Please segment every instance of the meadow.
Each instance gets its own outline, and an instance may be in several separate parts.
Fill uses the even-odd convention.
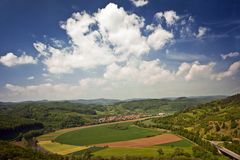
[[[161,147],[153,146],[152,147],[136,148],[129,148],[123,147],[115,148],[107,148],[93,153],[95,157],[99,156],[108,158],[112,156],[118,157],[133,156],[150,157],[159,157],[158,150],[160,147],[163,151],[165,155],[169,155],[172,154],[177,147],[165,146]],[[182,147],[183,151],[190,154],[190,155],[192,154],[192,150],[191,147]]]
[[[125,141],[143,138],[155,136],[164,133],[163,131],[138,127],[131,122],[120,122],[122,123],[105,124],[101,125],[89,126],[78,128],[72,128],[59,130],[49,134],[43,135],[38,138],[40,146],[49,151],[53,153],[64,155],[73,155],[78,156],[83,154],[90,149],[94,157],[100,156],[103,157],[109,157],[113,156],[120,157],[131,156],[154,157],[159,157],[158,149],[161,148],[165,155],[172,155],[176,148],[182,148],[184,152],[192,154],[192,148],[195,144],[188,140],[183,138],[182,140],[159,145],[142,147],[124,147],[126,146],[118,147],[90,147],[96,144],[112,142]]]
[[[192,148],[195,144],[189,141],[189,140],[184,139],[182,140],[177,142],[173,142],[165,144],[154,146],[137,148],[127,147],[101,147],[97,147],[92,149],[93,154],[95,157],[100,156],[108,158],[112,156],[119,157],[132,156],[151,157],[158,157],[159,155],[158,150],[160,147],[163,151],[165,156],[171,155],[175,150],[176,148],[180,148],[184,150],[183,151],[192,155]],[[83,150],[80,150],[82,151],[72,153],[72,155],[80,155],[84,153],[87,149]]]
[[[150,129],[141,128],[136,126],[131,122],[127,122],[125,123],[113,124],[100,126],[85,128],[65,133],[59,136],[55,139],[56,142],[66,144],[82,146],[91,145],[95,144],[111,142],[122,141],[141,138],[154,136],[160,134],[161,134],[161,132],[156,130]]]

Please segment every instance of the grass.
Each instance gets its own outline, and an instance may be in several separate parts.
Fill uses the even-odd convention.
[[[195,143],[194,145],[191,141],[184,139],[183,140],[175,142],[174,142],[163,144],[157,145],[162,147],[163,146],[178,147],[191,147],[195,145]]]
[[[72,128],[68,128],[59,130],[46,134],[42,135],[38,137],[37,138],[38,141],[49,141],[53,140],[57,137],[63,134],[71,131],[78,130],[81,128],[79,127],[76,127]]]
[[[151,157],[159,157],[157,150],[160,148],[163,150],[165,156],[166,155],[171,155],[174,151],[176,148],[180,148],[191,155],[192,155],[192,146],[196,145],[190,141],[186,139],[183,139],[183,140],[176,142],[168,143],[150,147],[140,148],[128,148],[120,147],[122,148],[117,147],[111,148],[106,148],[106,149],[94,152],[94,156],[100,156],[108,158],[112,156],[119,157],[125,157],[126,155],[131,156]]]
[[[147,119],[149,120],[145,120],[142,122],[146,125],[153,125],[157,124],[153,122],[152,119]]]
[[[106,147],[97,147],[93,146],[95,147],[90,147],[86,149],[80,150],[81,151],[74,152],[68,155],[72,155],[77,156],[84,154],[86,151],[90,150],[91,152],[91,153],[99,151],[106,149]]]
[[[159,156],[158,152],[157,152],[160,147],[163,150],[164,154],[164,155],[168,155],[172,154],[177,147],[165,146],[157,147],[159,146],[152,146],[154,147],[136,148],[126,148],[120,147],[122,148],[117,147],[111,148],[107,148],[103,150],[98,151],[93,153],[95,157],[99,156],[107,158],[114,156],[115,157],[125,157],[126,155],[131,156],[151,157],[157,157]],[[192,154],[192,148],[190,147],[181,147],[184,151],[185,152]]]
[[[66,155],[74,152],[86,149],[88,148],[84,146],[75,146],[71,145],[63,144],[58,143],[49,141],[40,141],[38,144],[46,150],[50,152],[62,155]]]
[[[161,133],[160,131],[149,129],[141,128],[136,126],[131,122],[127,122],[125,123],[120,123],[121,127],[113,127],[110,125],[99,126],[87,128],[84,128],[77,130],[65,133],[59,136],[55,139],[56,141],[57,142],[65,144],[76,145],[82,146],[95,144],[111,142],[122,141],[141,138],[151,136],[157,135]],[[122,128],[126,128],[127,129],[122,129]]]
[[[107,148],[103,150],[95,152],[94,155],[95,156],[99,156],[108,158],[112,156],[117,157],[125,157],[126,155],[131,156],[137,156],[150,157],[154,157],[158,156],[157,149],[157,148],[152,147],[150,148]]]

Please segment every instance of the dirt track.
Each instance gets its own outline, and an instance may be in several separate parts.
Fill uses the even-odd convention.
[[[93,145],[95,146],[104,147],[102,146],[117,147],[144,147],[167,143],[174,142],[182,140],[183,139],[175,135],[171,134],[162,134],[157,136],[146,138],[142,138],[133,140],[123,141],[107,143]]]

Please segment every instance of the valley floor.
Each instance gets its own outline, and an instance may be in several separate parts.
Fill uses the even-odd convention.
[[[181,147],[183,151],[191,155],[192,153],[192,148],[195,144],[183,138],[173,134],[169,133],[164,130],[148,129],[139,127],[134,125],[133,122],[137,120],[132,120],[125,122],[115,122],[104,124],[64,129],[60,130],[38,137],[38,143],[41,147],[50,152],[55,153],[62,155],[79,155],[83,154],[87,150],[91,150],[94,156],[109,157],[114,156],[118,157],[131,156],[156,157],[159,155],[158,151],[160,147],[165,154],[169,154],[173,152],[176,148]]]

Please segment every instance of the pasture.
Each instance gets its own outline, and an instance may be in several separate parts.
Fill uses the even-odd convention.
[[[84,128],[77,130],[65,133],[59,136],[55,139],[58,143],[74,145],[83,146],[91,145],[96,144],[112,142],[123,141],[147,137],[151,137],[160,134],[161,132],[156,130],[150,129],[141,128],[136,126],[131,122],[126,122],[124,123],[112,124],[93,127]]]
[[[108,158],[112,156],[118,157],[133,156],[150,157],[159,157],[158,150],[160,148],[163,150],[164,154],[164,155],[168,155],[172,154],[177,147],[167,146],[160,146],[162,147],[155,146],[151,146],[153,147],[136,148],[120,147],[114,148],[116,147],[111,148],[111,147],[92,153],[95,155],[93,156],[100,156]],[[191,147],[180,147],[187,153],[192,154],[192,150]]]
[[[195,145],[194,143],[189,140],[185,139],[182,139],[184,140],[169,143],[161,144],[157,145],[160,146],[162,147],[163,146],[180,147],[191,147]]]
[[[165,156],[166,155],[170,155],[174,152],[176,148],[180,148],[184,150],[183,151],[190,154],[191,156],[192,152],[192,146],[196,145],[195,144],[188,140],[184,139],[181,140],[176,142],[172,142],[155,146],[143,147],[105,147],[107,148],[101,147],[93,147],[93,149],[91,149],[92,152],[95,157],[99,156],[107,158],[108,156],[108,158],[112,156],[118,157],[133,156],[152,157],[159,157],[158,150],[160,147],[163,151]],[[74,152],[73,155],[80,155],[84,153],[84,152],[89,149],[85,149],[78,152]]]

